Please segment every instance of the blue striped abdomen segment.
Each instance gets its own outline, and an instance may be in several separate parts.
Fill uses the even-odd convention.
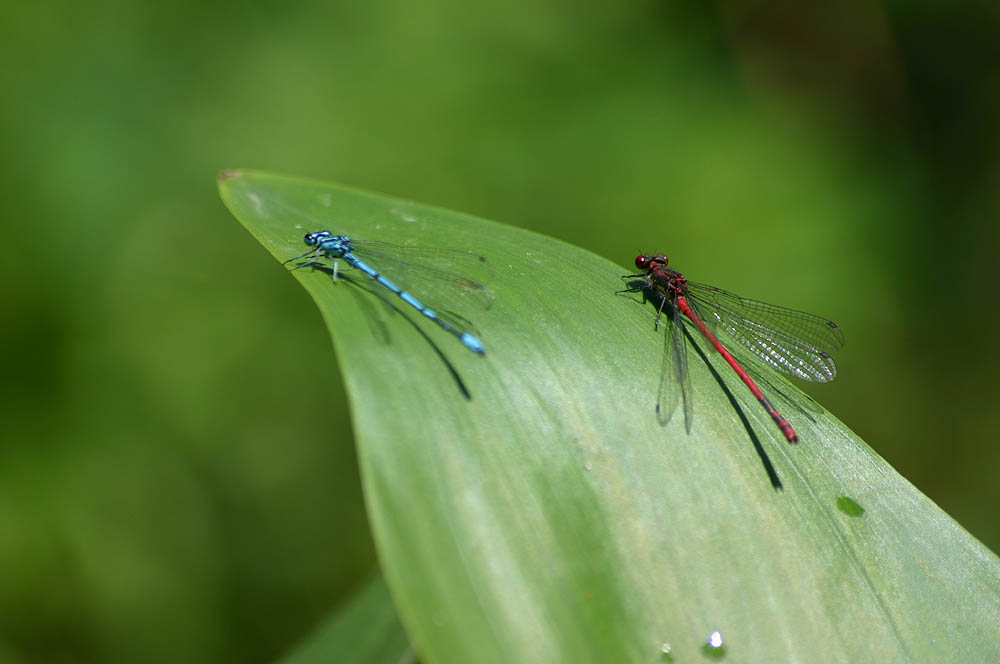
[[[485,348],[482,341],[475,335],[461,330],[439,317],[436,311],[425,305],[413,295],[403,290],[389,279],[382,275],[378,271],[350,252],[346,252],[340,257],[351,266],[363,272],[394,293],[401,299],[427,318],[433,321],[443,329],[459,338],[462,344],[474,352],[485,355]]]

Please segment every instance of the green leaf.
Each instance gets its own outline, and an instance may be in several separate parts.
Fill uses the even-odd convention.
[[[786,409],[802,440],[789,446],[747,390],[714,354],[707,357],[738,402],[736,410],[703,359],[692,351],[688,360],[695,404],[692,433],[686,434],[681,416],[660,427],[654,410],[667,325],[654,332],[652,307],[614,293],[627,270],[587,251],[528,231],[453,212],[328,184],[246,171],[223,173],[219,189],[231,211],[280,262],[303,252],[302,232],[321,230],[419,246],[474,250],[489,258],[495,303],[487,310],[457,312],[473,320],[487,348],[480,358],[403,304],[395,313],[355,283],[333,283],[329,275],[300,269],[293,273],[315,299],[329,327],[348,392],[369,513],[384,573],[407,631],[425,662],[600,662],[699,661],[705,654],[740,661],[1000,661],[1000,561],[897,473],[829,413]],[[324,420],[321,413],[289,427],[336,431],[348,423]],[[451,363],[472,396],[466,400],[430,339]],[[770,458],[785,490],[771,487],[761,456]],[[725,642],[720,650],[707,644],[716,630]],[[742,413],[760,442],[759,451],[740,418]],[[801,404],[805,395],[774,380]]]
[[[324,664],[332,662],[341,662],[353,664],[384,664],[413,662],[415,658],[384,581],[380,574],[371,580],[324,624],[318,631],[288,657],[281,661],[285,664]]]

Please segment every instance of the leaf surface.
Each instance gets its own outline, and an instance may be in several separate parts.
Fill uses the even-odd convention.
[[[615,293],[626,270],[590,252],[532,232],[450,211],[334,185],[251,171],[224,172],[219,187],[227,207],[280,262],[303,252],[302,234],[320,230],[420,248],[469,250],[487,257],[491,308],[456,312],[473,322],[487,349],[478,357],[391,294],[384,300],[370,280],[340,266],[351,282],[309,269],[292,272],[314,298],[328,325],[349,396],[367,503],[381,562],[402,621],[425,662],[615,662],[698,661],[706,654],[732,657],[732,661],[1000,661],[1000,566],[997,558],[898,474],[840,422],[821,409],[785,412],[802,438],[797,446],[788,445],[748,391],[714,353],[702,358],[688,344],[694,415],[690,435],[679,416],[660,427],[655,412],[667,324],[654,331],[652,306]],[[326,421],[319,412],[307,423],[317,435],[348,423]],[[779,492],[767,478],[765,456],[784,485]],[[733,396],[736,407],[709,368],[714,367]],[[807,398],[775,379],[794,400]],[[722,648],[708,645],[717,630]]]

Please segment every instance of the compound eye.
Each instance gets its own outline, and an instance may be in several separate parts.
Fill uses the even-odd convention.
[[[645,270],[649,268],[650,262],[650,257],[641,254],[636,257],[635,262],[636,267],[641,270]]]
[[[304,243],[308,246],[312,246],[316,244],[317,240],[314,233],[309,233],[304,236]]]

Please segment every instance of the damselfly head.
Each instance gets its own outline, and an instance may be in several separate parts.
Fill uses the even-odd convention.
[[[666,268],[669,262],[668,258],[664,255],[660,254],[654,255],[649,255],[641,254],[635,258],[635,265],[640,269],[645,271],[656,268],[661,269]]]
[[[659,257],[650,256],[643,254],[641,254],[636,257],[635,262],[636,267],[641,270],[648,270]],[[664,256],[662,263],[665,267],[666,264],[666,260]]]
[[[322,240],[333,236],[329,230],[325,230],[306,234],[304,237],[304,241],[307,246],[315,246]]]

